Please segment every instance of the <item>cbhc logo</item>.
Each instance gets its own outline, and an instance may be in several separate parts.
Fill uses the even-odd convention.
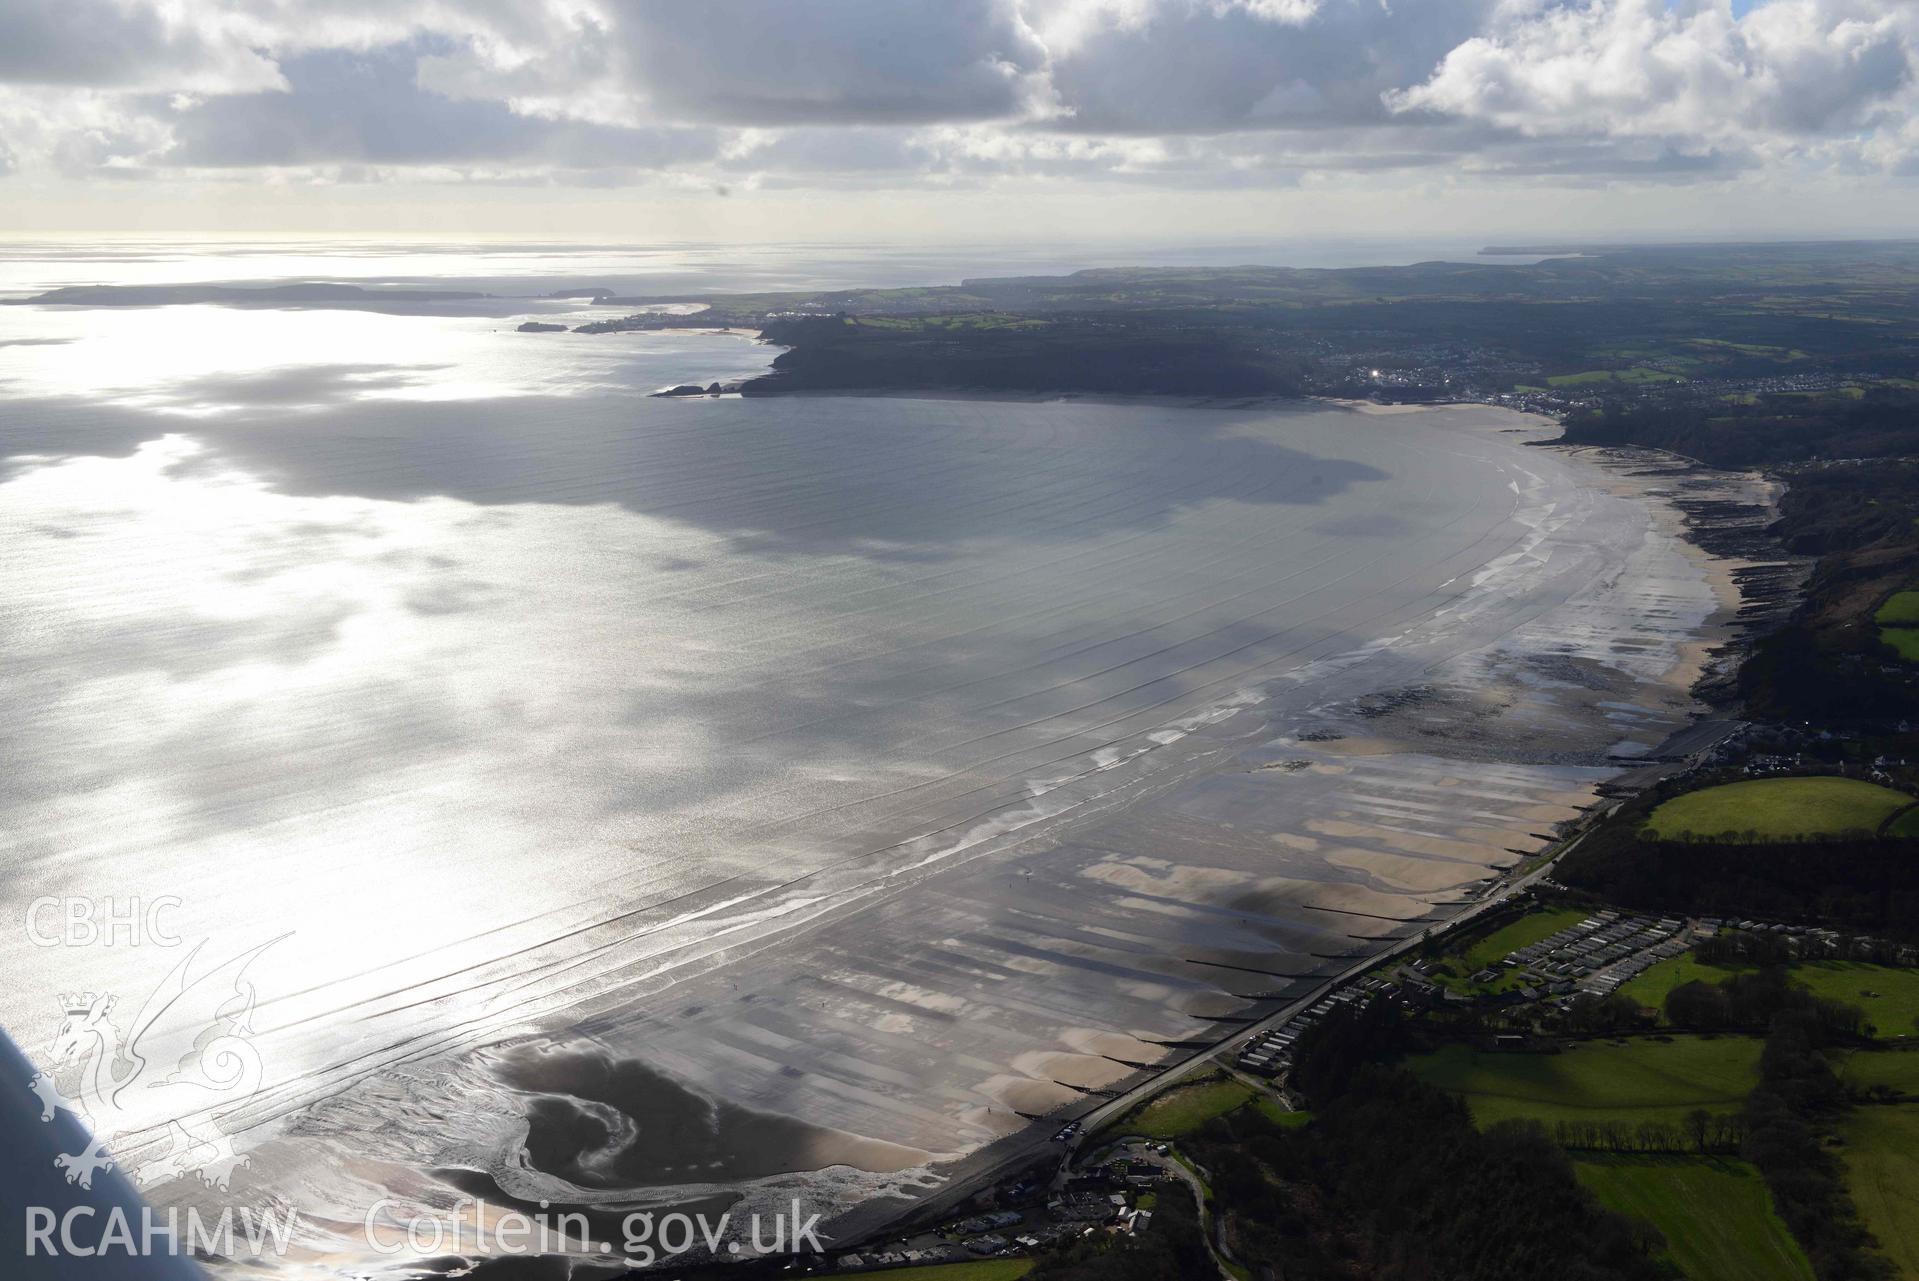
[[[161,923],[162,913],[183,903],[176,896],[162,896],[148,900],[135,897],[123,900],[49,896],[35,899],[26,912],[26,927],[30,942],[41,947],[72,946],[115,946],[123,935],[127,946],[146,944],[169,947],[180,944],[180,936],[166,932]]]

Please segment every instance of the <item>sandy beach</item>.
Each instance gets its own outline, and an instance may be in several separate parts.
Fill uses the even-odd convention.
[[[24,903],[55,882],[157,896],[186,886],[173,928],[222,954],[270,941],[255,970],[266,1087],[232,1118],[249,1196],[298,1198],[313,1258],[352,1251],[365,1207],[381,1199],[439,1214],[479,1187],[511,1200],[592,1207],[708,1202],[770,1207],[798,1194],[827,1213],[911,1205],[988,1147],[1135,1075],[1222,1016],[1245,1015],[1468,902],[1624,766],[1700,711],[1687,693],[1729,613],[1729,574],[1682,540],[1646,476],[1526,442],[1551,434],[1543,421],[1478,405],[1379,414],[1317,402],[855,397],[658,401],[593,391],[610,376],[642,388],[674,379],[710,344],[717,370],[748,350],[733,337],[676,335],[552,342],[473,334],[532,364],[536,396],[365,401],[350,380],[301,384],[314,429],[283,426],[280,388],[200,391],[244,399],[184,430],[140,400],[88,411],[119,451],[43,460],[0,485],[19,608],[34,619],[68,698],[11,711],[33,771],[8,784],[10,893]],[[62,961],[11,944],[3,1020],[31,1052],[47,1040],[62,989],[147,990],[168,956],[106,950]],[[665,1129],[623,1082],[684,1093],[708,1128]],[[227,691],[190,725],[166,710],[200,687]],[[69,590],[96,563],[128,567],[100,596]],[[163,1207],[210,1196],[177,1179],[150,1190]],[[141,677],[127,674],[128,629],[147,638]]]

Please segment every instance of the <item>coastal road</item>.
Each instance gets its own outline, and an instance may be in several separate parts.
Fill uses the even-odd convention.
[[[1103,1128],[1151,1098],[1204,1071],[1249,1040],[1303,1012],[1339,988],[1393,958],[1411,952],[1436,931],[1454,931],[1503,906],[1544,878],[1559,859],[1579,847],[1595,824],[1614,812],[1619,802],[1610,799],[1593,806],[1575,834],[1542,850],[1531,867],[1498,883],[1481,898],[1450,917],[1437,920],[1318,981],[1301,995],[1206,1047],[1161,1068],[1128,1089],[1074,1117],[1051,1117],[984,1149],[962,1163],[944,1188],[890,1222],[857,1226],[858,1237],[841,1236],[835,1245],[852,1245],[868,1239],[895,1234],[908,1225],[930,1223],[949,1216],[967,1199],[1042,1162],[1051,1152],[1067,1158]],[[1737,722],[1704,722],[1678,730],[1652,754],[1664,763],[1633,775],[1641,782],[1686,769],[1736,728]],[[1069,1121],[1077,1121],[1082,1128],[1074,1140],[1062,1146],[1050,1136]],[[1700,728],[1712,723],[1718,731],[1702,741]],[[857,1224],[859,1210],[841,1220],[841,1224]],[[1684,755],[1668,750],[1683,741]]]
[[[886,1221],[863,1221],[865,1206],[840,1219],[834,1237],[835,1248],[849,1247],[948,1218],[969,1198],[1044,1161],[1048,1155],[1069,1156],[1104,1127],[1156,1095],[1207,1069],[1242,1043],[1299,1014],[1345,984],[1386,961],[1416,949],[1435,929],[1454,930],[1501,906],[1543,878],[1557,860],[1584,841],[1585,828],[1579,834],[1545,851],[1536,866],[1502,883],[1452,917],[1437,921],[1314,983],[1304,995],[1289,1000],[1249,1025],[1241,1025],[1217,1042],[1158,1069],[1133,1086],[1078,1115],[1050,1117],[979,1151],[959,1164],[954,1175],[940,1191]],[[1063,1145],[1053,1138],[1059,1127],[1074,1120],[1082,1126],[1077,1138]],[[1610,812],[1617,803],[1607,802],[1592,811],[1587,824]]]

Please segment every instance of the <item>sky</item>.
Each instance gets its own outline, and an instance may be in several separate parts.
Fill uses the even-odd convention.
[[[1919,215],[1919,0],[464,0],[0,0],[0,233],[439,234],[861,240],[1495,234],[1744,236],[1901,234]]]

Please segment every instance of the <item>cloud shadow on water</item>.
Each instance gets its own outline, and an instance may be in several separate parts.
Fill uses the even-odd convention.
[[[380,363],[338,363],[292,366],[241,373],[223,373],[182,380],[154,396],[153,400],[171,407],[211,409],[252,408],[322,408],[349,402],[374,393],[397,391],[419,385],[426,375],[448,368],[444,365],[395,365]]]
[[[1387,474],[1363,463],[1309,453],[1247,428],[1272,413],[1075,403],[1026,404],[877,398],[674,403],[629,396],[550,397],[434,402],[353,399],[362,391],[404,381],[404,371],[332,366],[220,380],[176,394],[222,398],[234,411],[187,421],[119,406],[80,406],[64,401],[17,402],[0,434],[0,455],[119,453],[165,432],[186,432],[212,447],[206,461],[232,463],[290,494],[407,501],[440,495],[477,504],[609,504],[716,533],[744,552],[938,560],[966,543],[1064,541],[1163,526],[1180,513],[1213,501],[1317,505]],[[330,395],[345,398],[287,422],[286,407]]]

